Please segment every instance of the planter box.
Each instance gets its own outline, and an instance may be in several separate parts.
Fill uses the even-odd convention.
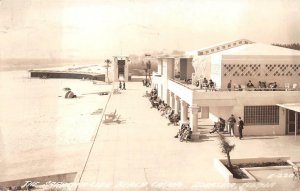
[[[239,179],[234,178],[232,173],[223,165],[227,163],[227,159],[214,159],[214,165],[218,172],[222,175],[226,182],[233,183],[235,183],[256,182],[257,180],[247,171],[250,170],[256,170],[275,169],[290,168],[290,166],[275,166],[261,167],[245,168],[241,168],[241,169],[248,177],[249,178]],[[269,156],[271,157],[248,158],[235,159],[231,159],[232,164],[254,163],[276,162],[286,162],[290,164],[292,163],[289,161],[290,157],[285,156],[279,157],[275,157]]]

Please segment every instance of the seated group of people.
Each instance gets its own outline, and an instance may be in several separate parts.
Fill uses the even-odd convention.
[[[267,83],[262,81],[259,81],[258,88],[257,86],[258,90],[261,89],[265,89],[269,88],[272,89],[276,89],[278,87],[276,82],[272,82],[268,84],[270,85],[267,87]],[[249,80],[246,86],[250,89],[255,88],[255,87],[251,81],[252,80]]]
[[[152,108],[156,108],[157,109],[161,102],[162,101],[158,98],[157,94],[157,90],[155,89],[153,89],[152,91],[151,89],[149,101],[151,102]]]
[[[152,107],[150,108],[155,108],[159,111],[161,112],[161,116],[164,116],[169,119],[170,122],[169,125],[172,124],[177,125],[180,119],[180,115],[179,114],[175,114],[171,107],[158,97],[156,89],[152,89],[150,93],[146,92],[147,96],[149,93],[149,102],[150,100]]]
[[[201,89],[211,89],[211,90],[215,89],[215,84],[210,78],[209,82],[205,77],[202,81],[201,83],[199,80],[197,80],[195,85],[197,86],[195,87],[199,87],[199,85]]]
[[[174,137],[175,138],[180,138],[180,141],[191,139],[192,133],[192,131],[189,125],[190,124],[182,124],[178,132]]]

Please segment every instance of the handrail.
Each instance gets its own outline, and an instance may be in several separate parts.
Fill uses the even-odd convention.
[[[176,80],[172,79],[168,79],[174,82],[191,90],[198,90],[206,92],[214,91],[223,92],[229,92],[246,91],[250,92],[248,91],[300,91],[300,89],[296,88],[288,88],[284,87],[270,88],[271,87],[263,88],[237,88],[229,90],[226,88],[204,88],[196,87],[195,85],[191,84],[186,84],[183,82]]]

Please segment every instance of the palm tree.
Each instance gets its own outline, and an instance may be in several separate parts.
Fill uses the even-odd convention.
[[[228,167],[231,169],[233,168],[230,157],[230,152],[234,149],[235,145],[233,144],[232,146],[229,142],[222,134],[218,133],[219,135],[220,147],[222,151],[222,153],[226,154],[227,158]]]
[[[108,71],[109,67],[111,67],[110,63],[111,65],[111,60],[107,59],[105,60],[106,66],[105,65],[106,69],[106,73],[107,79],[107,83],[109,83]]]

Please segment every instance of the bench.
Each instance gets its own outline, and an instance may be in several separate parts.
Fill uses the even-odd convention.
[[[116,111],[117,113],[116,109],[115,111],[108,114],[105,114],[105,120],[109,120],[113,121],[116,117]]]

